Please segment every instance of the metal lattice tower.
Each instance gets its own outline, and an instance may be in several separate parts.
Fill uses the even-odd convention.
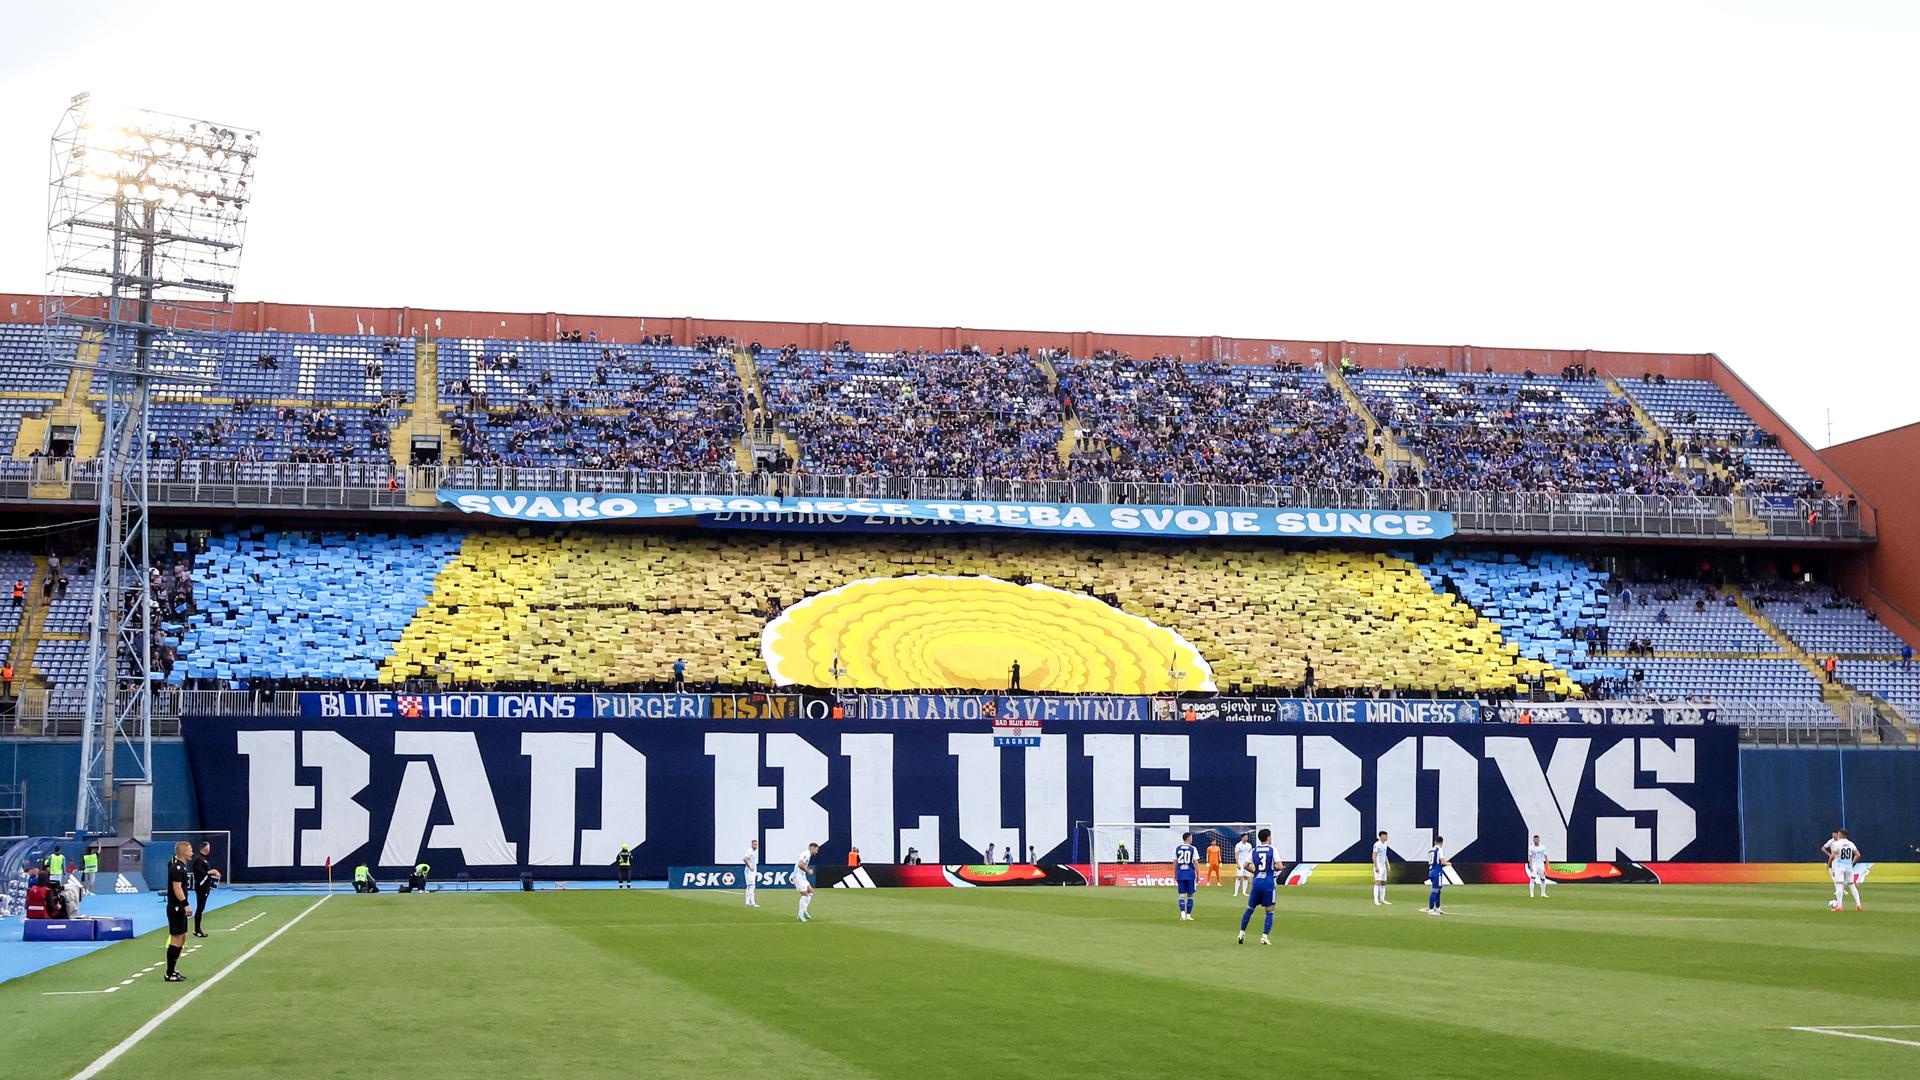
[[[155,347],[231,328],[235,282],[245,233],[258,132],[149,111],[101,106],[83,92],[72,99],[52,139],[44,322],[51,362],[92,372],[89,396],[96,400],[104,425],[99,452],[100,499],[89,629],[90,641],[75,831],[79,833],[113,831],[119,826],[116,784],[152,782],[151,729],[155,645],[149,537],[149,400],[157,376],[168,393],[189,394],[214,380],[166,371],[155,363]],[[77,353],[71,335],[67,327],[81,331]]]

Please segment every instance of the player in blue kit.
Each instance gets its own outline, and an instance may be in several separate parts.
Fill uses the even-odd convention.
[[[1192,833],[1186,832],[1181,835],[1181,843],[1175,847],[1174,858],[1179,909],[1181,921],[1192,921],[1194,899],[1196,891],[1199,851],[1192,843]]]
[[[1242,917],[1237,944],[1244,944],[1246,931],[1256,906],[1262,906],[1266,909],[1264,927],[1260,940],[1263,945],[1271,945],[1269,936],[1273,927],[1277,873],[1275,855],[1270,843],[1271,833],[1269,829],[1261,829],[1258,834],[1258,842],[1253,848],[1245,865],[1250,875],[1249,903]]]
[[[1446,867],[1450,866],[1450,860],[1445,856],[1442,837],[1436,834],[1429,852],[1429,873],[1430,895],[1429,906],[1425,912],[1430,915],[1445,915],[1441,904],[1442,890],[1446,882]]]

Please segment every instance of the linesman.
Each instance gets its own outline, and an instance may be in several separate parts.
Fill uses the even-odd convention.
[[[175,843],[173,857],[167,865],[166,911],[168,920],[169,944],[166,953],[166,973],[164,977],[166,982],[182,982],[186,979],[177,970],[177,964],[183,951],[189,927],[189,912],[188,893],[191,887],[191,871],[189,862],[192,852],[191,844],[183,840]]]

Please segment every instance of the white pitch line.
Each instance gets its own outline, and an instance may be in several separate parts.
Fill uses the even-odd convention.
[[[89,1080],[99,1074],[192,1001],[294,926],[329,898],[331,894],[323,896],[207,980],[199,984],[74,1076],[72,1080]]]
[[[1920,1028],[1920,1025],[1864,1025],[1851,1028],[1796,1026],[1789,1030],[1833,1036],[1852,1038],[1920,1048],[1920,1041],[1901,1039],[1875,1035],[1861,1034],[1859,1030],[1909,1030]]]
[[[261,918],[265,913],[264,911],[258,913],[241,923],[231,927],[223,928],[223,932],[231,932],[236,931]]]

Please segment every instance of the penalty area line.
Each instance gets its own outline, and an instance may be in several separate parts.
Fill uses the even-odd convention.
[[[1807,1026],[1795,1026],[1788,1030],[1839,1037],[1860,1039],[1920,1048],[1920,1041],[1861,1033],[1867,1031],[1904,1030],[1920,1030],[1920,1024],[1908,1025]]]
[[[199,984],[74,1076],[72,1080],[91,1080],[196,998],[279,937],[330,898],[329,894],[323,896],[207,980]]]

